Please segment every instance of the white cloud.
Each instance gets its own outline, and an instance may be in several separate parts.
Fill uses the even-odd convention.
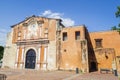
[[[41,14],[44,16],[48,15],[52,13],[50,10],[46,10],[48,11],[43,11],[45,12]]]
[[[43,12],[41,16],[44,16],[50,18],[55,18],[60,19],[61,18],[63,14],[54,12],[54,14],[51,10],[47,10]]]
[[[71,26],[73,26],[75,23],[75,21],[69,18],[66,18],[62,16],[65,14],[54,12],[51,11],[51,10],[47,10],[43,12],[40,16],[44,16],[50,18],[62,19],[63,22],[62,22],[66,27]]]
[[[63,22],[62,23],[66,26],[72,26],[76,23],[74,21],[69,18],[62,18]]]

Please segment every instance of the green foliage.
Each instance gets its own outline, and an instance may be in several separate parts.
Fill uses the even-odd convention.
[[[120,27],[120,23],[119,22],[118,27]]]
[[[3,46],[0,46],[0,60],[3,58],[4,48]]]
[[[117,12],[115,14],[117,18],[120,17],[120,6],[117,7]]]
[[[118,27],[115,26],[111,27],[111,30],[117,30],[117,28]]]
[[[120,18],[120,5],[119,7],[118,5],[117,10],[115,13],[116,18]],[[115,26],[111,27],[111,30],[117,30],[120,34],[120,24],[119,22],[118,26]]]

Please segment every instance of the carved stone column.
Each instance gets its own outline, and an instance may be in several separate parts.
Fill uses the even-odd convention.
[[[48,50],[47,52],[48,48],[49,47],[45,46],[44,51],[44,58],[43,69],[46,70],[47,68],[47,54]]]
[[[24,47],[22,47],[22,51],[20,64],[20,68],[22,69],[23,68],[24,60]]]
[[[40,69],[40,53],[41,55],[40,51],[41,53],[41,48],[39,46],[38,51],[37,62],[37,69]]]
[[[18,62],[18,57],[19,51],[19,47],[17,47],[17,50],[15,63],[15,68],[17,68]]]

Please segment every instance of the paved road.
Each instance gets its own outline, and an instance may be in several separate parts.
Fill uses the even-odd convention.
[[[20,70],[6,69],[0,69],[0,74],[6,74],[7,76],[7,80],[117,80],[119,79],[112,74],[101,74],[97,72],[91,73],[80,74],[76,74],[74,70],[74,72],[66,71],[44,71],[30,70]]]

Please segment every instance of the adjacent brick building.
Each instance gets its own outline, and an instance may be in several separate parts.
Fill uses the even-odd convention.
[[[120,36],[119,32],[115,31],[94,32],[89,33],[85,25],[66,27],[62,24],[60,19],[47,18],[43,17],[36,16],[32,16],[28,18],[27,18],[23,21],[19,23],[12,26],[11,27],[11,32],[7,34],[7,39],[3,60],[3,68],[8,68],[21,69],[28,69],[49,70],[55,70],[59,69],[64,70],[74,70],[77,68],[84,72],[88,72],[98,70],[101,68],[116,69],[119,71],[120,61],[119,62],[120,54],[120,41]]]

